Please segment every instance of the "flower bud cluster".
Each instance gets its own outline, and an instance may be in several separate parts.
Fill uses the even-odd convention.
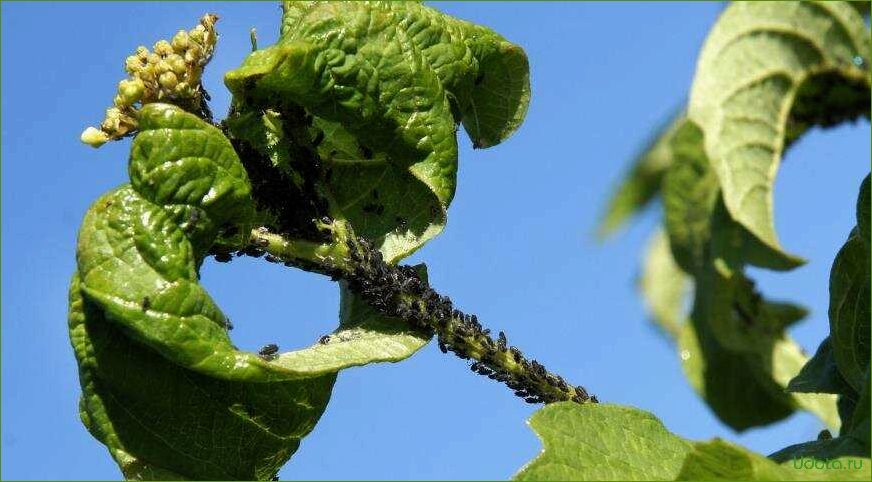
[[[217,34],[214,27],[218,17],[213,14],[206,14],[200,19],[200,23],[190,31],[180,30],[169,40],[158,40],[150,51],[142,45],[125,60],[125,69],[130,77],[119,82],[113,105],[106,111],[105,118],[98,128],[89,126],[83,133],[80,140],[96,148],[110,140],[118,139],[133,132],[137,126],[137,107],[152,102],[169,102],[185,108],[195,108],[201,105],[203,94],[201,80],[204,67],[212,57],[217,40]]]

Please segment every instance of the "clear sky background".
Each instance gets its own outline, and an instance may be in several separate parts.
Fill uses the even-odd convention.
[[[534,97],[525,123],[509,142],[475,153],[463,136],[457,193],[445,232],[407,262],[427,262],[432,284],[493,329],[507,331],[511,342],[572,382],[584,384],[603,401],[642,407],[659,416],[670,430],[693,439],[724,437],[765,453],[815,437],[821,426],[814,417],[802,413],[772,426],[736,434],[718,422],[685,382],[676,353],[648,322],[634,286],[643,245],[661,213],[650,209],[627,231],[604,245],[592,236],[608,195],[651,130],[682,103],[691,81],[699,48],[723,4],[695,3],[437,3],[442,11],[491,27],[528,51]],[[221,81],[222,73],[238,65],[249,50],[249,27],[256,26],[262,46],[276,40],[281,10],[276,3],[2,3],[2,478],[7,479],[118,479],[121,475],[103,447],[87,433],[77,417],[78,377],[66,329],[67,285],[75,266],[74,251],[77,228],[88,206],[102,193],[126,181],[127,140],[93,150],[77,141],[84,126],[98,124],[123,73],[123,60],[140,44],[148,45],[194,23],[205,11],[219,13],[220,43],[205,77],[216,114],[226,113],[230,98]],[[280,475],[285,479],[506,479],[540,450],[540,443],[524,422],[536,408],[514,397],[505,387],[470,372],[462,360],[441,354],[433,343],[405,362],[356,368],[340,373],[327,413]],[[767,295],[805,301],[813,314],[791,332],[812,353],[827,332],[827,281],[832,258],[854,224],[854,204],[859,183],[870,167],[870,125],[865,121],[824,132],[815,130],[790,150],[776,185],[776,221],[785,247],[812,260],[808,265],[786,275],[754,271]],[[338,291],[329,279],[253,260],[238,260],[226,266],[207,261],[202,272],[204,285],[235,322],[234,341],[247,350],[275,341],[284,349],[306,346],[337,324]]]

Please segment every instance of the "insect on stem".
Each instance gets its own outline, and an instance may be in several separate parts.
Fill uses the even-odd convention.
[[[598,403],[597,397],[591,396],[583,387],[570,385],[561,376],[551,373],[537,361],[526,358],[518,348],[510,345],[504,332],[499,332],[496,341],[490,335],[490,330],[483,328],[475,315],[465,313],[455,308],[451,300],[433,290],[426,281],[422,280],[414,268],[407,266],[391,266],[385,262],[380,252],[365,239],[356,237],[348,227],[344,233],[347,255],[342,263],[329,263],[313,267],[311,263],[304,263],[303,269],[322,273],[347,282],[350,290],[362,298],[373,308],[383,315],[404,320],[418,328],[435,334],[439,348],[444,353],[452,352],[462,359],[472,360],[471,371],[505,384],[519,397],[530,403],[551,403],[561,401],[573,401],[577,403]],[[281,247],[289,245],[293,241],[279,241],[282,236],[260,230],[254,241],[257,246],[291,266],[296,266],[300,260]],[[262,241],[267,238],[273,239],[269,244]]]

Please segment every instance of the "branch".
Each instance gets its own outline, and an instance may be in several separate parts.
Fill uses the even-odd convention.
[[[392,266],[384,262],[381,253],[367,240],[356,236],[345,222],[335,220],[330,223],[320,222],[321,226],[332,230],[334,243],[326,245],[292,239],[281,234],[273,233],[262,227],[252,230],[250,246],[236,254],[260,256],[266,253],[266,260],[330,276],[335,280],[344,279],[352,292],[359,296],[382,315],[400,318],[416,326],[430,331],[437,336],[439,346],[443,353],[452,352],[461,358],[474,360],[470,367],[473,372],[504,383],[517,395],[529,403],[549,403],[561,401],[587,402],[598,403],[596,397],[590,395],[583,387],[570,385],[561,376],[551,373],[535,360],[528,360],[517,347],[509,346],[505,333],[499,332],[496,340],[490,336],[490,330],[482,327],[475,316],[456,309],[450,299],[437,293],[409,266]]]

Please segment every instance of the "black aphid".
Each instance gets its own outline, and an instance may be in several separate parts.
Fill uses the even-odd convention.
[[[224,225],[221,229],[222,232],[224,236],[232,237],[238,234],[238,229],[237,227],[229,223]]]
[[[367,147],[363,145],[360,146],[360,151],[363,158],[368,160],[372,158],[373,154],[372,150]]]
[[[265,360],[271,360],[275,358],[279,348],[277,344],[272,343],[264,346],[259,350],[258,355]]]
[[[253,246],[248,246],[243,250],[237,253],[240,256],[244,255],[257,258],[263,256],[265,252]]]
[[[232,256],[230,253],[226,252],[219,252],[214,255],[214,257],[217,262],[226,263],[231,261],[232,260]]]
[[[331,338],[331,336],[329,335],[324,335],[319,338],[319,344],[324,345],[328,344],[330,342]]]
[[[273,255],[269,254],[267,254],[264,258],[267,262],[274,263],[282,263],[281,259]]]
[[[144,297],[141,303],[141,305],[142,311],[146,311],[150,308],[151,304],[151,299],[147,296],[145,297]]]
[[[325,135],[323,131],[319,130],[315,137],[312,141],[312,147],[317,147],[321,144],[324,139]]]
[[[499,350],[502,352],[506,351],[507,347],[507,338],[504,332],[500,331],[498,335],[498,340],[497,345]]]
[[[224,323],[224,325],[225,329],[229,331],[234,329],[234,325],[233,324],[229,318],[225,318]]]

